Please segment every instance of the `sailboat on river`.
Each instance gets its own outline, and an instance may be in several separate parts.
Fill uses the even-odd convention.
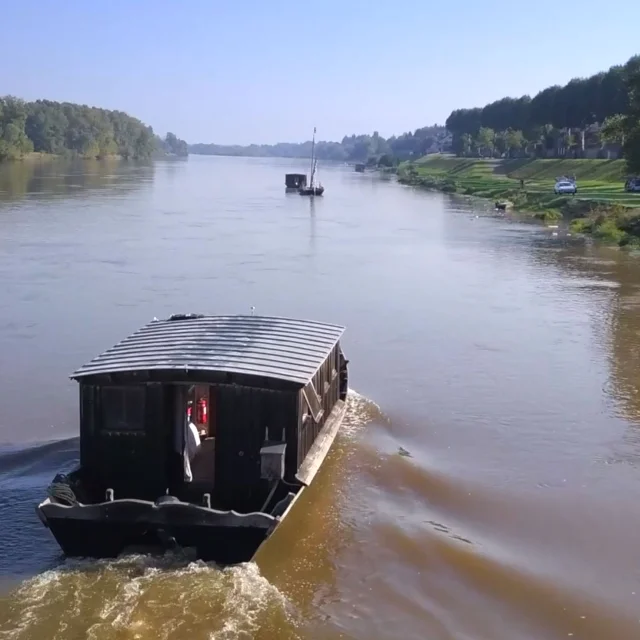
[[[298,191],[300,195],[311,196],[322,196],[324,192],[324,188],[321,183],[316,183],[317,165],[317,160],[315,157],[315,139],[316,129],[314,126],[311,155],[311,172],[309,185],[301,186]]]

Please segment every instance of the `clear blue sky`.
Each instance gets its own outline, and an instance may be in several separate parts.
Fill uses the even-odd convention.
[[[453,108],[477,106],[507,95],[533,94],[546,86],[593,73],[625,61],[640,50],[637,0],[576,0],[524,2],[501,0],[464,0],[435,2],[426,0],[318,0],[309,3],[278,0],[38,0],[2,3],[0,49],[0,94],[13,94],[30,100],[40,98],[70,101],[123,110],[153,126],[162,135],[169,129],[190,142],[239,143],[307,140],[315,124],[322,139],[340,139],[345,134],[378,131],[385,136],[445,120]]]

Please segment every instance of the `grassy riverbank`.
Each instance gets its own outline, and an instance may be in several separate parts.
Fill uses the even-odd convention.
[[[510,207],[544,221],[569,220],[576,232],[589,233],[599,238],[622,245],[640,244],[640,194],[631,194],[624,191],[625,163],[618,160],[488,160],[459,158],[433,154],[413,163],[404,163],[399,167],[398,178],[401,183],[509,203]],[[555,178],[562,175],[576,175],[579,190],[577,196],[557,196],[553,191]]]
[[[54,161],[83,160],[91,161],[112,162],[126,160],[124,156],[115,153],[96,156],[92,154],[82,154],[71,151],[64,151],[66,152],[57,154],[42,152],[30,152],[14,158],[0,160],[0,166],[8,164],[21,164],[19,163],[33,164],[46,163]],[[158,148],[151,157],[151,159],[167,159],[182,158],[185,157],[175,153],[168,152],[161,148]]]

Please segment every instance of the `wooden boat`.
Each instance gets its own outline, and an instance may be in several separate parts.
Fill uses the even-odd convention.
[[[311,196],[322,196],[324,192],[324,187],[320,184],[316,184],[315,179],[317,171],[317,161],[315,157],[315,140],[316,128],[314,127],[312,142],[311,161],[311,169],[309,185],[302,185],[298,191],[300,195]]]
[[[285,190],[289,192],[290,191],[297,191],[301,188],[305,187],[307,183],[307,178],[306,174],[299,174],[296,173],[292,174],[285,174]]]
[[[298,191],[300,195],[311,196],[322,196],[324,192],[324,188],[321,184],[317,186],[310,186],[302,188]]]
[[[343,421],[348,383],[347,364],[340,345],[343,327],[315,322],[260,316],[208,316],[187,314],[151,322],[73,373],[80,390],[80,464],[69,476],[58,474],[49,488],[48,497],[36,507],[39,516],[67,556],[114,557],[133,546],[146,548],[193,547],[201,559],[227,564],[249,561],[263,542],[274,532],[320,467]]]

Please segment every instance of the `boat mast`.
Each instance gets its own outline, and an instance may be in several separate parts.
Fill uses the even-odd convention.
[[[314,161],[315,139],[316,131],[316,127],[314,127],[312,140],[311,161],[310,185],[313,189],[314,183],[315,165]]]

